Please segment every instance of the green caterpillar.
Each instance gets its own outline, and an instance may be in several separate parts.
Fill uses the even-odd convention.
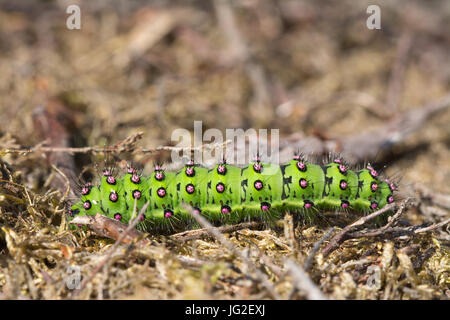
[[[148,201],[149,205],[138,226],[142,229],[175,228],[180,223],[185,224],[192,220],[191,214],[180,204],[185,203],[193,207],[196,214],[202,214],[212,222],[231,223],[252,219],[278,219],[283,212],[291,212],[310,216],[323,210],[352,211],[363,213],[373,212],[394,201],[395,183],[380,178],[378,173],[370,164],[358,171],[353,171],[339,158],[330,163],[322,165],[307,162],[302,156],[295,156],[288,164],[278,165],[262,163],[258,157],[246,167],[242,168],[230,165],[223,161],[211,169],[203,168],[189,161],[180,172],[166,172],[158,165],[149,177],[142,176],[133,168],[129,166],[125,175],[121,178],[115,177],[110,170],[105,169],[99,187],[88,183],[81,187],[81,199],[69,209],[69,216],[82,215],[94,215],[99,212],[111,218],[127,223],[132,217],[134,206],[139,210]]]

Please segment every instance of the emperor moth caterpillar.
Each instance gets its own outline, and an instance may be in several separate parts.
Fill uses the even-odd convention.
[[[69,208],[69,216],[84,215],[94,215],[99,212],[111,218],[127,223],[132,217],[135,204],[138,212],[148,200],[149,205],[140,222],[140,228],[149,230],[169,227],[173,229],[178,225],[191,221],[191,214],[180,204],[185,203],[193,207],[195,214],[201,214],[212,222],[233,223],[250,219],[278,219],[283,212],[290,212],[310,216],[323,210],[352,211],[363,213],[373,212],[394,201],[395,184],[388,180],[381,179],[379,174],[370,164],[358,171],[351,170],[339,157],[332,162],[321,165],[308,162],[301,156],[295,156],[292,160],[283,165],[261,163],[259,156],[247,166],[242,168],[228,164],[224,160],[211,169],[204,168],[189,161],[179,172],[168,172],[158,165],[150,176],[145,177],[129,166],[124,177],[115,177],[110,170],[105,169],[99,185],[94,187],[90,182],[81,187],[81,199]]]

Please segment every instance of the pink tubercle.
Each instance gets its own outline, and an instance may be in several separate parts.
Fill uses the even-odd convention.
[[[164,215],[165,218],[169,218],[173,215],[172,211],[169,210],[165,212]]]
[[[387,200],[389,204],[390,203],[393,203],[394,201],[394,197],[391,195],[390,195]]]
[[[378,190],[378,184],[376,183],[372,183],[371,186],[371,191],[374,192]]]
[[[89,210],[91,207],[91,203],[88,199],[88,201],[85,201],[83,204],[84,209]]]
[[[140,183],[140,177],[138,175],[134,174],[133,174],[131,178],[131,181],[136,184]]]
[[[396,185],[394,183],[390,182],[389,183],[389,187],[392,192],[394,192],[396,189]]]
[[[107,176],[107,183],[110,184],[115,184],[116,182],[116,180],[114,176]]]
[[[194,168],[192,167],[187,167],[185,171],[186,175],[191,176],[194,174]]]
[[[156,171],[155,174],[155,179],[159,181],[163,180],[164,178],[164,173],[160,171]]]
[[[304,162],[300,161],[298,161],[297,164],[298,169],[302,171],[306,170],[306,164]]]
[[[158,196],[160,197],[164,197],[166,194],[166,190],[162,187],[158,189],[157,192]]]
[[[134,192],[133,190],[133,198],[137,199],[138,200],[140,199],[142,194],[141,193],[139,190],[135,190]]]
[[[227,207],[222,207],[221,209],[221,213],[224,214],[229,214],[230,213],[230,209]]]
[[[195,188],[192,184],[188,184],[186,187],[186,191],[190,194],[194,193],[195,189]]]
[[[139,221],[141,221],[141,222],[145,220],[146,216],[145,218],[145,215],[143,215],[139,217]]]
[[[219,182],[216,186],[216,188],[217,192],[221,193],[224,192],[225,188],[224,184],[220,183]]]
[[[220,164],[219,166],[218,164],[217,171],[219,174],[224,174],[226,172],[226,168],[224,164]]]
[[[122,215],[118,213],[117,213],[114,215],[114,219],[120,221],[122,220]]]
[[[378,172],[370,165],[366,165],[368,166],[366,168],[370,171],[370,175],[375,178],[376,177],[378,176]]]
[[[342,160],[340,159],[336,159],[335,158],[334,163],[341,164],[342,164]]]
[[[263,183],[261,181],[257,180],[256,182],[255,180],[254,186],[256,190],[261,190],[263,187]]]
[[[371,209],[375,210],[378,206],[379,205],[375,202],[372,202],[371,205]]]
[[[308,184],[307,180],[306,180],[302,178],[299,182],[301,183],[299,183],[301,187],[301,188],[305,188],[309,185]]]
[[[338,166],[338,168],[341,173],[346,173],[348,169],[347,168],[345,165],[341,164]]]
[[[312,206],[312,204],[308,202],[307,201],[304,205],[304,208],[307,209],[311,208]]]
[[[109,200],[113,202],[116,202],[118,199],[118,194],[116,192],[112,191],[109,196]]]
[[[347,202],[343,202],[342,201],[341,206],[343,209],[347,209],[349,207],[349,203]]]
[[[84,195],[85,195],[89,194],[90,190],[88,187],[83,187],[81,190],[81,194]]]
[[[263,166],[259,163],[254,163],[253,167],[254,171],[259,172],[261,171],[262,167]]]
[[[348,184],[347,183],[346,181],[342,180],[340,183],[340,188],[343,190],[347,189]]]
[[[270,206],[266,204],[265,204],[261,206],[262,211],[268,211],[270,208]]]

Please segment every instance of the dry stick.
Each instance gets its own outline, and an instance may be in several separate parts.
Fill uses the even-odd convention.
[[[416,235],[417,234],[434,230],[444,226],[450,223],[450,218],[447,219],[439,223],[436,223],[431,225],[427,227],[420,228],[413,231]]]
[[[217,239],[220,243],[237,256],[246,264],[248,268],[254,271],[257,277],[261,282],[273,299],[282,299],[275,290],[273,286],[269,281],[265,275],[253,264],[251,260],[247,257],[230,242],[218,229],[214,227],[202,216],[198,214],[189,206],[183,203],[183,206],[191,215],[203,228],[207,229],[209,233]]]
[[[195,147],[183,147],[163,146],[159,146],[155,149],[157,150],[174,151],[178,152],[183,151],[194,151],[206,149],[206,150],[210,150],[221,147],[221,148],[225,147],[233,142],[232,140],[226,140],[225,142],[219,143],[221,142],[208,144],[203,144],[199,146]]]
[[[180,255],[175,257],[179,262],[185,266],[190,267],[201,267],[208,263],[208,262],[204,260],[198,259],[192,257],[184,256],[183,256]]]
[[[255,249],[258,253],[259,257],[264,264],[277,276],[281,278],[285,276],[285,274],[282,269],[273,263],[268,256],[264,254],[257,244],[246,239],[242,240],[247,243],[250,247],[254,247]]]
[[[59,211],[60,210],[64,210],[64,205],[65,201],[67,198],[71,193],[71,189],[70,182],[65,173],[57,168],[56,165],[51,164],[52,168],[58,173],[62,176],[65,181],[67,187],[65,192],[60,200],[58,205],[54,210],[55,213]],[[66,226],[66,219],[61,219],[60,230],[62,231]],[[62,209],[58,209],[60,205]],[[62,192],[62,190],[59,191]]]
[[[152,149],[136,148],[135,143],[143,137],[143,132],[138,132],[111,146],[101,147],[84,147],[80,148],[64,147],[48,147],[42,146],[46,143],[44,142],[30,148],[9,148],[1,150],[1,152],[8,153],[21,153],[25,154],[35,152],[48,152],[77,153],[121,153],[125,152],[146,153],[158,152],[162,150],[171,151],[189,151],[202,150],[204,149],[209,150],[220,147],[223,147],[232,142],[230,139],[222,143],[203,144],[196,147],[182,147],[162,146]]]
[[[207,228],[201,228],[203,229],[190,230],[178,233],[170,236],[174,240],[185,242],[186,241],[198,239],[206,237],[210,234]],[[230,233],[239,230],[247,228],[256,228],[261,226],[264,224],[261,222],[254,221],[252,222],[246,222],[234,225],[223,226],[216,229],[222,233]]]
[[[362,225],[380,215],[390,210],[395,208],[398,204],[393,203],[386,206],[381,209],[376,211],[369,215],[363,217],[359,219],[353,223],[347,226],[338,233],[322,251],[325,257],[326,256],[333,251],[338,248],[341,243],[347,239],[347,233],[354,228]]]
[[[387,224],[380,228],[372,231],[366,232],[360,232],[350,233],[347,235],[351,238],[366,236],[371,237],[378,236],[390,231],[387,231],[395,221],[397,221],[404,212],[406,208],[406,205],[401,205],[399,209],[397,211],[390,219]],[[406,200],[409,201],[409,199]]]
[[[99,213],[94,216],[77,216],[69,223],[74,224],[85,225],[87,226],[98,235],[118,241],[119,238],[123,235],[125,230],[130,226],[120,222],[114,219],[109,218]],[[150,240],[144,237],[145,234],[136,229],[133,229],[126,234],[126,237],[121,241],[128,244],[132,244],[136,238],[143,238],[135,244],[138,246],[142,246],[150,243]]]
[[[288,240],[289,246],[293,254],[295,254],[297,247],[297,242],[295,238],[294,225],[293,217],[290,213],[286,212],[283,222],[284,222],[284,235],[287,240]]]
[[[60,204],[63,204],[66,198],[69,196],[71,188],[70,187],[70,182],[66,175],[59,169],[54,165],[53,164],[51,165],[54,170],[62,176],[65,181],[66,185],[67,186],[66,191],[63,195],[62,199],[60,200]],[[55,211],[58,209],[57,207]]]
[[[348,236],[350,238],[373,237],[384,235],[390,233],[396,233],[396,237],[406,235],[413,236],[422,233],[434,230],[444,226],[450,223],[450,218],[438,223],[433,224],[427,227],[417,228],[417,226],[413,226],[404,228],[397,227],[387,228],[382,228],[375,230],[371,232],[359,232],[349,233]]]
[[[72,298],[76,296],[83,291],[87,284],[94,278],[97,273],[101,271],[106,264],[110,259],[112,255],[117,249],[123,240],[131,230],[133,230],[140,220],[150,203],[148,201],[141,209],[137,217],[132,222],[128,227],[120,236],[112,247],[107,254],[105,258],[94,270],[91,275],[87,278],[81,283],[80,288],[74,291],[71,296]]]
[[[199,268],[203,267],[208,264],[211,265],[215,263],[214,261],[210,261],[199,259],[192,257],[177,255],[179,256],[175,256],[175,260],[176,258],[183,266],[188,267],[195,268]],[[231,263],[224,263],[225,267],[229,268],[233,268]]]
[[[85,147],[81,148],[61,147],[44,147],[42,143],[30,148],[11,148],[2,150],[2,152],[9,153],[23,153],[25,154],[33,152],[51,152],[76,153],[115,153],[130,152],[136,149],[135,145],[137,141],[141,139],[143,135],[143,132],[138,132],[115,144],[115,145],[104,147]],[[156,151],[156,149],[139,149],[140,152],[152,152]]]
[[[321,252],[326,256],[336,249],[344,240],[365,237],[375,237],[390,233],[397,233],[396,237],[406,235],[412,236],[437,229],[450,223],[450,218],[438,223],[436,223],[426,227],[418,228],[415,226],[404,228],[394,227],[390,227],[401,215],[408,206],[408,199],[401,203],[399,208],[396,213],[386,225],[376,230],[368,232],[356,232],[350,233],[349,231],[355,227],[364,223],[385,212],[386,210],[381,209],[368,216],[361,218],[354,223],[346,227],[332,239],[326,248]],[[391,206],[396,204],[391,204]]]
[[[293,261],[290,259],[286,259],[285,264],[286,268],[293,279],[293,283],[296,288],[300,291],[305,293],[307,298],[310,300],[329,300],[320,290],[316,285],[309,277],[305,271]]]
[[[334,230],[334,227],[332,227],[324,234],[320,240],[315,243],[312,249],[305,262],[303,267],[305,271],[309,271],[311,268],[313,264],[314,258],[316,254],[320,249],[321,246],[324,242],[330,238]]]

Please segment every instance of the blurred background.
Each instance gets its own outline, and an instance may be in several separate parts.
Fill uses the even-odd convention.
[[[347,151],[338,145],[339,139],[368,131],[373,136],[386,134],[385,124],[410,110],[422,107],[447,95],[450,90],[450,2],[445,0],[421,1],[376,1],[381,9],[381,30],[369,30],[366,25],[369,15],[366,11],[372,1],[301,1],[297,0],[191,1],[52,1],[0,1],[0,147],[33,146],[45,141],[51,145],[68,147],[101,146],[114,143],[140,131],[145,133],[140,145],[148,149],[169,144],[172,131],[177,128],[192,130],[194,120],[203,120],[203,130],[210,128],[279,128],[282,147],[298,141],[305,141],[296,148],[318,150],[312,143],[334,142],[338,144],[320,151]],[[413,135],[392,146],[387,157],[380,156],[378,150],[355,161],[379,159],[393,167],[391,173],[399,173],[410,181],[422,181],[449,190],[449,111],[423,122]],[[79,5],[81,12],[81,29],[69,30],[66,25],[68,5]],[[155,158],[167,160],[167,155],[135,156],[144,165],[152,165]],[[61,126],[56,129],[46,117],[50,112]],[[76,157],[78,170],[91,160]],[[364,147],[360,141],[352,149]],[[11,163],[25,161],[16,157]]]
[[[401,184],[398,200],[410,195],[420,203],[403,215],[401,225],[427,225],[448,219],[449,204],[450,153],[450,0],[357,1],[351,0],[253,0],[173,1],[99,0],[94,1],[0,0],[0,211],[0,298],[50,299],[71,297],[74,292],[67,289],[68,266],[80,266],[83,277],[94,274],[113,242],[82,230],[68,231],[64,219],[67,182],[62,172],[73,182],[84,167],[102,162],[87,152],[72,155],[66,152],[41,152],[53,148],[70,148],[116,146],[122,151],[136,151],[134,144],[155,152],[120,152],[116,160],[134,160],[150,172],[155,162],[170,163],[170,152],[153,150],[159,146],[172,146],[171,133],[179,127],[192,131],[195,119],[203,121],[203,132],[209,128],[280,129],[280,160],[288,160],[295,151],[322,156],[334,151],[360,166],[370,160]],[[216,241],[195,240],[179,246],[167,237],[151,235],[152,245],[114,253],[112,260],[76,298],[224,299],[304,298],[281,269],[287,255],[302,263],[331,226],[345,226],[338,216],[334,221],[323,220],[323,225],[298,225],[296,229],[268,228],[264,230],[243,229],[230,234],[230,240],[243,249],[275,286],[276,294],[264,287],[242,262]],[[308,273],[323,292],[334,299],[444,299],[450,297],[448,269],[449,228],[412,237],[353,239],[325,258],[319,254]],[[367,29],[368,6],[376,3],[381,8],[381,29]],[[383,288],[367,287],[368,268],[382,265]],[[81,9],[80,30],[67,28],[68,7],[75,4]],[[261,250],[272,260],[262,262]]]

